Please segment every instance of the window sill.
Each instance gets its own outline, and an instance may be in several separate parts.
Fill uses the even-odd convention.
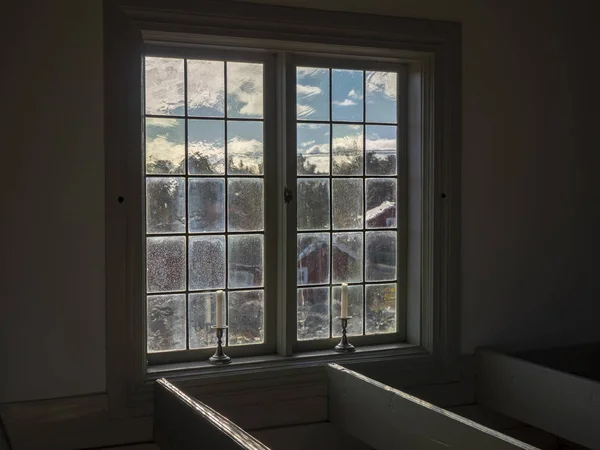
[[[393,359],[406,358],[412,361],[416,358],[431,357],[430,353],[418,346],[404,343],[400,344],[392,344],[357,347],[356,352],[348,354],[338,353],[332,350],[316,351],[298,353],[291,356],[267,355],[234,359],[230,365],[224,366],[213,366],[206,361],[158,365],[147,368],[147,381],[151,382],[162,377],[187,379],[192,378],[208,378],[230,374],[241,374],[288,369],[323,366],[329,363],[348,364],[382,362]]]

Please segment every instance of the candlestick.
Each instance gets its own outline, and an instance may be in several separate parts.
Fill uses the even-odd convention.
[[[348,317],[348,284],[346,283],[342,283],[341,298],[341,318],[343,319]]]
[[[223,331],[229,327],[227,326],[221,326],[223,327],[216,326],[212,326],[211,329],[216,329],[217,343],[217,348],[214,355],[209,358],[208,363],[215,365],[225,365],[231,363],[231,359],[229,356],[225,355],[223,351],[222,344]]]
[[[349,343],[347,336],[347,329],[348,321],[353,317],[350,316],[346,317],[340,317],[342,328],[342,336],[340,342],[334,347],[334,351],[342,353],[349,353],[355,351],[355,347]]]
[[[224,294],[222,290],[218,290],[216,293],[216,327],[219,328],[223,328],[223,317],[222,313],[223,309],[223,298]]]

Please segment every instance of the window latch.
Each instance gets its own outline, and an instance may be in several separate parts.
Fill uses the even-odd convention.
[[[286,186],[284,190],[284,200],[286,204],[290,203],[291,202],[293,198],[293,194],[291,189],[290,188]]]

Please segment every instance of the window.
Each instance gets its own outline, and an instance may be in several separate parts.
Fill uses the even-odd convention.
[[[214,322],[216,289],[226,292],[227,353],[237,361],[234,371],[326,361],[331,355],[312,350],[330,350],[339,340],[338,301],[341,282],[350,284],[350,340],[359,350],[352,359],[380,361],[401,355],[408,365],[411,354],[442,361],[458,353],[458,306],[460,231],[460,30],[459,24],[223,2],[165,4],[158,0],[150,6],[132,3],[105,11],[105,83],[107,258],[107,384],[111,400],[123,407],[142,400],[155,373],[175,370],[178,376],[212,375],[203,363],[214,351],[214,339],[207,327]],[[302,353],[300,358],[239,358],[243,356]],[[159,78],[149,85],[145,69],[152,69]]]
[[[151,359],[162,361],[160,353],[170,352],[169,361],[201,358],[216,345],[214,330],[217,290],[224,290],[225,347],[241,346],[238,355],[275,352],[274,315],[267,317],[264,311],[280,308],[282,302],[296,302],[288,310],[295,315],[295,351],[329,347],[341,336],[340,309],[342,283],[348,284],[350,321],[348,331],[355,344],[403,341],[407,311],[401,310],[406,292],[398,281],[405,278],[406,241],[406,66],[401,63],[386,63],[362,59],[325,58],[281,52],[274,54],[196,50],[187,52],[149,49],[145,57],[145,193],[147,350]],[[295,184],[296,224],[286,229],[286,239],[272,232],[282,224],[284,213],[266,198],[265,185],[280,189]],[[295,74],[288,83],[286,100],[294,105],[266,114],[284,96],[266,81],[269,74],[281,78],[285,70],[273,62],[286,58],[288,73]],[[266,259],[267,250],[290,245],[295,234],[295,264],[277,268],[274,259]],[[269,160],[295,160],[296,176],[289,179],[264,164]],[[277,298],[276,287],[293,270],[297,279],[294,298]],[[284,133],[295,138],[295,145],[276,146],[266,137]],[[276,226],[266,227],[266,217]]]

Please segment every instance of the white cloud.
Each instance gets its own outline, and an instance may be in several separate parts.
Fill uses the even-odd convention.
[[[263,65],[258,63],[228,63],[227,67],[228,71],[228,95],[235,97],[243,105],[240,109],[240,114],[254,117],[263,115]]]
[[[311,141],[306,141],[301,143],[300,146],[302,148],[308,147],[311,146],[317,142],[314,140],[309,140]]]
[[[196,61],[190,60],[188,63],[188,99],[190,108],[204,108],[215,109],[222,113],[224,110],[224,63],[217,61]]]
[[[176,144],[168,140],[166,136],[160,135],[152,139],[147,140],[146,147],[146,151],[149,160],[158,161],[164,160],[165,161],[169,161],[175,165],[177,165],[183,160],[185,153],[185,146],[182,144]]]
[[[379,139],[373,140],[367,139],[366,146],[367,150],[381,151],[385,151],[396,150],[396,139]]]
[[[323,76],[327,74],[328,69],[316,68],[302,67],[298,67],[297,70],[297,78],[300,79],[309,76],[317,75],[319,76]]]
[[[311,86],[307,85],[297,84],[296,88],[297,92],[300,96],[307,97],[309,97],[320,94],[322,93],[322,89],[316,86]]]
[[[367,92],[376,93],[380,93],[392,100],[396,100],[397,94],[397,74],[392,72],[368,72],[367,81]]]
[[[148,118],[147,120],[147,124],[154,127],[165,128],[174,128],[178,126],[179,124],[179,120],[177,119],[163,118]]]
[[[333,105],[334,104],[338,106],[349,106],[356,105],[356,102],[353,101],[348,98],[341,102],[339,101],[333,101]]]
[[[328,155],[329,153],[329,144],[316,144],[318,145],[314,145],[309,148],[304,150],[303,154],[318,155]]]
[[[349,99],[350,98],[359,100],[363,98],[363,96],[358,94],[353,88],[348,94]]]
[[[184,101],[184,88],[183,59],[166,58],[146,57],[146,109],[149,114],[170,114],[175,110],[183,107]]]
[[[309,106],[310,105],[297,104],[297,114],[298,118],[303,119],[309,116],[315,111],[313,107]]]

